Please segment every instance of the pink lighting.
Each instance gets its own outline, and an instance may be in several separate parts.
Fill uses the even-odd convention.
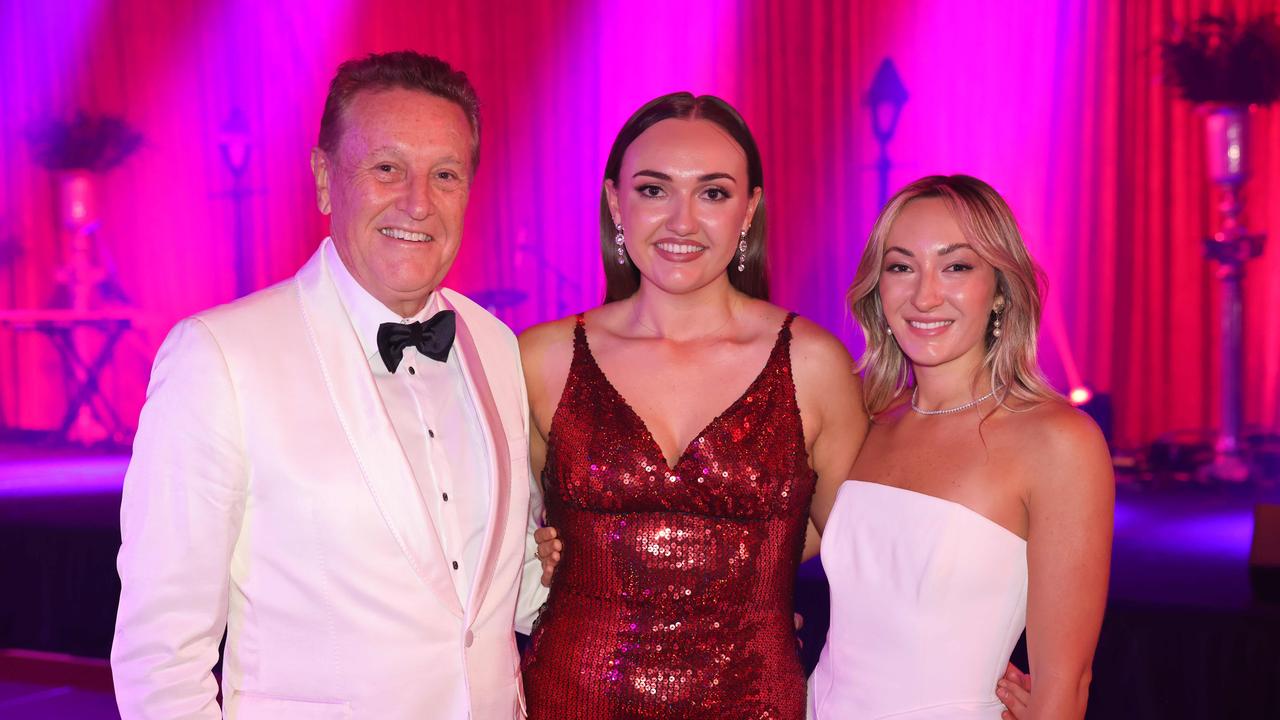
[[[1203,124],[1156,82],[1158,54],[1131,51],[1151,47],[1170,19],[1168,4],[1144,2],[1123,13],[1115,3],[771,2],[766,0],[533,2],[353,3],[347,0],[165,4],[135,0],[49,0],[0,4],[0,66],[17,68],[0,103],[0,237],[22,242],[22,264],[0,267],[0,292],[12,308],[42,307],[53,294],[66,243],[55,234],[95,222],[95,246],[145,320],[130,333],[102,384],[126,418],[137,414],[156,347],[178,318],[237,296],[236,209],[226,160],[244,172],[242,219],[254,252],[245,274],[254,288],[289,277],[327,232],[307,163],[328,81],[341,60],[405,47],[434,53],[467,71],[485,104],[483,158],[471,194],[463,246],[447,284],[483,299],[515,330],[594,306],[600,300],[599,203],[603,160],[617,128],[641,103],[675,89],[720,95],[743,112],[764,156],[773,300],[837,334],[856,358],[863,342],[842,301],[879,204],[879,146],[871,129],[873,115],[892,113],[862,103],[882,61],[891,60],[907,93],[890,149],[889,191],[925,174],[964,172],[986,179],[1010,201],[1031,251],[1049,276],[1038,355],[1052,384],[1066,392],[1087,385],[1116,399],[1117,442],[1135,446],[1171,430],[1212,422],[1217,362],[1201,334],[1170,329],[1205,327],[1216,306],[1212,270],[1194,248],[1217,227],[1204,169]],[[122,118],[146,138],[129,164],[97,179],[90,195],[69,194],[31,157],[25,130],[40,118],[73,116],[75,110]],[[1280,252],[1263,256],[1243,291],[1251,346],[1242,374],[1245,422],[1268,428],[1280,421],[1280,326],[1265,315],[1280,299]],[[58,421],[63,388],[41,370],[58,360],[46,343],[0,331],[0,419],[15,427],[44,428]],[[1280,224],[1279,142],[1267,141],[1252,164],[1248,226],[1272,234]],[[1243,15],[1267,2],[1196,0],[1178,7],[1232,9]],[[1275,109],[1257,113],[1254,134],[1280,138]],[[243,112],[244,125],[225,126],[234,107]],[[1171,386],[1188,389],[1174,398],[1159,389]]]

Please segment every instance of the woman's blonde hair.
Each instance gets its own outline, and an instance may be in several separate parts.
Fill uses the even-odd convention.
[[[968,175],[932,176],[919,179],[898,191],[881,210],[871,232],[846,299],[865,336],[866,348],[857,366],[864,375],[864,397],[868,412],[873,415],[887,410],[911,383],[911,363],[888,332],[878,287],[887,238],[891,227],[911,200],[940,197],[948,207],[974,251],[995,269],[996,295],[1004,301],[999,313],[1001,333],[998,339],[992,332],[994,324],[989,321],[984,341],[986,351],[983,364],[1002,406],[1009,397],[1034,405],[1061,396],[1050,387],[1037,362],[1037,338],[1045,280],[1044,274],[1029,255],[1012,212],[1002,197],[989,184]]]

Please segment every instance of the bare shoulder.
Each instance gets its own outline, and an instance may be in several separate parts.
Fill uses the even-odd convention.
[[[1112,486],[1113,480],[1110,453],[1101,430],[1087,414],[1061,400],[1052,400],[1040,404],[1024,412],[1007,414],[1004,424],[1010,429],[1010,440],[1018,447],[1027,449],[1026,466],[1035,470],[1028,473],[1033,491],[1037,486],[1062,482],[1077,486],[1099,485]]]
[[[576,320],[576,315],[536,324],[524,330],[517,336],[522,355],[527,353],[533,356],[539,356],[546,352],[554,350],[556,346],[568,343],[571,348],[573,330]]]
[[[1021,440],[1031,443],[1047,452],[1055,454],[1077,454],[1082,451],[1095,450],[1106,451],[1105,439],[1095,422],[1084,412],[1059,399],[1043,402],[1021,413],[1011,414],[1012,426],[1016,428]]]
[[[818,437],[830,438],[855,453],[860,444],[851,439],[865,436],[868,421],[863,397],[861,379],[855,372],[853,359],[844,344],[834,335],[812,321],[798,316],[792,324],[791,358],[797,398],[806,421],[806,431],[815,430]],[[841,470],[846,472],[854,459],[850,454]]]
[[[791,358],[796,375],[820,386],[829,382],[836,382],[842,385],[851,383],[861,391],[860,379],[854,372],[854,361],[846,346],[833,334],[817,324],[803,317],[797,317],[792,324]]]
[[[564,383],[573,354],[573,329],[576,323],[574,315],[529,327],[519,334],[518,339],[521,357],[531,398],[550,396],[558,397],[552,385]]]

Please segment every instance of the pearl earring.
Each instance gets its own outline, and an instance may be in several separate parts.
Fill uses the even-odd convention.
[[[1001,325],[1000,315],[996,314],[993,322],[992,333],[993,337],[998,338],[1002,335]]]

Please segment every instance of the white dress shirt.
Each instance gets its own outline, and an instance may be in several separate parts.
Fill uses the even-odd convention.
[[[480,418],[465,378],[456,346],[451,349],[445,363],[422,355],[412,346],[406,347],[395,374],[388,371],[377,349],[377,330],[383,322],[407,323],[427,320],[442,308],[438,294],[433,292],[422,310],[412,318],[401,318],[362,288],[341,260],[332,243],[326,245],[326,264],[331,270],[338,293],[367,356],[378,392],[409,462],[453,572],[454,586],[462,606],[466,607],[482,550],[488,518],[492,473]]]

